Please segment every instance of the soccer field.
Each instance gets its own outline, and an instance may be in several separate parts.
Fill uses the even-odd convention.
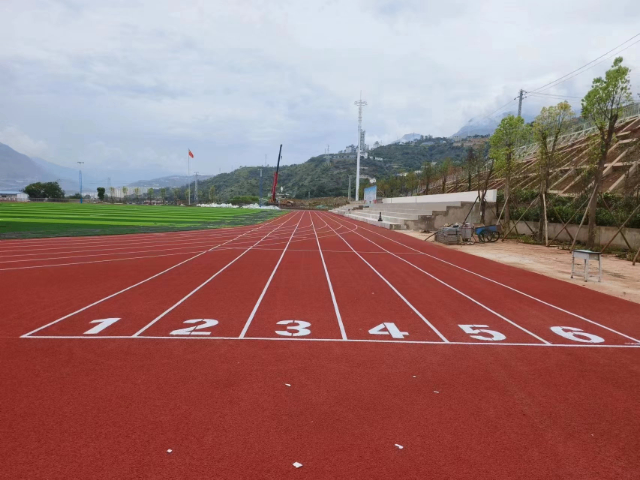
[[[192,208],[172,206],[112,205],[98,204],[58,203],[0,203],[0,239],[41,237],[141,233],[226,227],[248,225],[264,221],[279,215],[281,211],[273,210],[218,208]]]

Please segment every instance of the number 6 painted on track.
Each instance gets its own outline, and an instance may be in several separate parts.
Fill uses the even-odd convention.
[[[562,326],[555,326],[550,328],[553,332],[561,336],[570,340],[579,342],[588,343],[603,343],[605,340],[599,336],[585,332],[579,328]]]
[[[293,336],[293,337],[310,335],[311,331],[307,328],[312,325],[308,322],[297,320],[284,320],[276,323],[279,325],[289,325],[286,330],[292,330],[297,333],[292,333],[288,331],[276,331],[277,335],[288,336]]]

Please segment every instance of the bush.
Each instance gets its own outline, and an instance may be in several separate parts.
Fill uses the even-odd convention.
[[[64,198],[64,192],[61,188],[58,182],[37,182],[29,185],[24,188],[23,192],[29,195],[30,198]]]
[[[259,197],[257,196],[236,196],[229,200],[230,204],[239,206],[258,203],[259,201]]]

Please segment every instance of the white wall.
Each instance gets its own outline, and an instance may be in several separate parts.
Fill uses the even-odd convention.
[[[422,195],[418,196],[386,198],[382,199],[382,203],[439,203],[462,202],[474,202],[478,195],[477,191],[470,191],[468,192],[461,192],[446,194]],[[495,203],[497,198],[497,190],[488,190],[486,194],[486,201],[490,203]]]

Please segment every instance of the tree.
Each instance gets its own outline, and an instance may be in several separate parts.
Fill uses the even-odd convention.
[[[442,178],[442,194],[446,193],[446,185],[448,176],[452,167],[452,161],[450,157],[447,157],[440,166],[440,174]]]
[[[165,204],[166,188],[162,188],[159,190],[163,205]]]
[[[550,178],[552,170],[557,166],[556,150],[560,136],[566,133],[571,121],[575,115],[568,102],[564,101],[555,106],[547,107],[542,108],[541,112],[536,118],[533,124],[533,132],[534,138],[538,145],[538,163],[537,161],[539,184],[539,199],[540,221],[539,228],[540,242],[546,237],[546,220],[547,212],[545,207],[550,186]]]
[[[65,192],[61,188],[58,182],[36,182],[26,186],[23,190],[24,193],[28,194],[30,198],[64,198]]]
[[[111,200],[111,203],[115,202],[114,201],[115,191],[115,187],[109,187],[109,196]]]
[[[415,172],[414,173],[413,171],[408,173],[406,177],[406,181],[407,187],[409,191],[409,195],[412,196],[417,188],[418,186],[418,178]]]
[[[582,115],[593,122],[597,130],[598,145],[594,173],[593,190],[588,207],[589,218],[587,247],[591,249],[595,246],[597,197],[597,193],[600,189],[603,181],[603,173],[608,153],[614,140],[615,127],[622,107],[632,102],[631,90],[629,76],[629,68],[622,66],[623,58],[618,56],[614,61],[612,67],[605,74],[605,78],[598,77],[593,80],[591,89],[582,100]]]
[[[135,187],[134,190],[135,197],[136,199],[136,203],[138,203],[139,199],[139,197],[141,190],[139,187]]]
[[[467,191],[471,191],[472,187],[472,178],[473,174],[477,171],[478,161],[478,157],[475,150],[470,146],[467,151],[466,164],[466,168],[468,176],[468,180]]]
[[[504,188],[505,202],[504,210],[505,214],[505,224],[509,226],[510,218],[510,213],[509,209],[510,199],[510,188],[511,176],[515,168],[516,150],[525,140],[527,136],[527,128],[522,117],[518,117],[511,115],[504,117],[493,134],[490,139],[490,157],[495,160],[495,168],[500,171],[505,180]]]
[[[147,194],[148,197],[150,204],[154,197],[154,189],[152,188],[148,188],[147,193]]]
[[[213,184],[209,189],[209,194],[211,203],[215,202],[214,201],[215,195],[215,187]]]
[[[128,188],[125,186],[123,186],[122,189],[123,196],[123,200],[126,200],[126,196],[128,192]]]
[[[478,155],[479,159],[476,164],[476,168],[478,192],[478,196],[480,203],[480,208],[481,216],[480,220],[482,224],[486,224],[486,208],[487,204],[486,199],[486,194],[494,171],[495,159],[490,158],[485,161],[481,160]],[[481,183],[481,175],[483,169],[487,172],[483,183]]]
[[[174,188],[172,190],[174,195],[174,199],[177,206],[178,205],[180,190],[179,188]]]
[[[103,187],[98,187],[97,190],[97,194],[100,201],[104,201],[105,193],[105,188]]]
[[[423,164],[422,175],[422,179],[424,183],[425,187],[425,194],[429,195],[430,184],[436,174],[436,172],[431,162],[427,162]]]

